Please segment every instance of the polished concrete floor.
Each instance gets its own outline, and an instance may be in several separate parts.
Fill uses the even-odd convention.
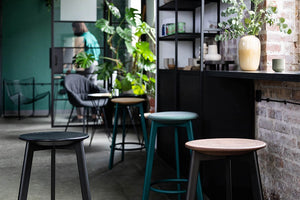
[[[146,157],[145,151],[135,151],[126,153],[124,162],[118,162],[120,159],[120,152],[116,153],[115,161],[117,163],[112,170],[108,170],[109,149],[110,141],[104,132],[105,131],[100,129],[96,133],[91,147],[88,146],[89,138],[85,142],[85,148],[90,185],[92,199],[97,200],[141,200],[142,194]],[[25,142],[18,139],[18,135],[26,133],[45,131],[62,131],[62,128],[51,128],[50,122],[50,118],[27,118],[20,120],[9,118],[0,118],[0,138],[0,200],[13,200],[17,199],[22,165],[24,154]],[[76,157],[74,152],[65,150],[58,150],[56,159],[56,200],[77,200],[81,199],[81,193],[76,162]],[[28,200],[39,200],[50,199],[50,151],[40,151],[34,153],[34,156],[29,189]],[[171,175],[175,172],[167,166],[163,161],[156,157],[155,164],[153,168],[153,178]],[[150,193],[150,200],[159,200],[178,199],[171,195],[168,196],[152,192]],[[81,131],[81,128],[71,128],[70,131]],[[135,134],[128,134],[130,139],[135,139]]]

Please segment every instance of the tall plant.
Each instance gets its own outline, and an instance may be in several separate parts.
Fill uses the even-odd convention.
[[[264,0],[251,0],[254,6],[252,10],[247,7],[243,0],[222,0],[222,2],[230,5],[228,8],[221,12],[221,16],[229,18],[227,20],[220,23],[218,25],[223,31],[221,34],[216,36],[215,40],[226,40],[240,37],[246,35],[258,35],[262,29],[262,27],[266,24],[273,26],[275,25],[279,27],[280,31],[291,35],[291,29],[289,29],[287,24],[285,23],[285,19],[282,17],[277,18],[276,14],[278,13],[277,7],[271,6],[267,8],[263,8],[263,4]]]
[[[98,74],[100,79],[108,79],[116,69],[118,72],[118,76],[114,87],[124,91],[132,88],[134,94],[139,95],[145,94],[154,95],[155,89],[155,80],[154,75],[156,72],[156,68],[155,63],[156,57],[152,51],[151,51],[149,42],[142,40],[142,36],[146,35],[151,42],[155,44],[155,29],[149,26],[146,22],[142,21],[141,16],[135,8],[125,8],[125,15],[122,19],[119,9],[112,3],[106,1],[108,8],[108,15],[107,19],[104,18],[97,20],[96,25],[101,31],[107,34],[107,43],[111,52],[111,57],[101,57],[106,61],[99,66]],[[125,44],[129,59],[130,67],[127,67],[128,63],[120,59],[120,47],[122,43]],[[120,20],[119,25],[110,25],[111,15]]]

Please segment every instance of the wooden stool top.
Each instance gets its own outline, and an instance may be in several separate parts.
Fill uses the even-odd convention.
[[[19,139],[30,142],[36,143],[40,145],[46,146],[53,145],[66,145],[67,143],[71,143],[80,141],[85,139],[89,137],[87,134],[79,132],[35,132],[37,133],[33,133],[23,134],[19,136]]]
[[[224,156],[239,155],[248,153],[265,147],[267,143],[257,140],[251,139],[229,138],[217,138],[213,139],[202,139],[190,141],[185,144],[186,148],[199,152],[203,154],[218,156]]]
[[[126,97],[123,97],[119,98],[114,98],[111,100],[113,103],[117,103],[125,105],[130,105],[140,103],[145,101],[146,100],[142,98]]]

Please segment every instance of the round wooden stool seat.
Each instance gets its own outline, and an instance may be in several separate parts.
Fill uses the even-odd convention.
[[[118,103],[122,105],[122,104],[124,105],[128,105],[137,104],[145,101],[145,99],[141,98],[135,98],[125,97],[123,98],[115,98],[111,100],[111,102],[116,103]]]
[[[19,136],[19,139],[33,143],[35,143],[42,146],[51,146],[55,145],[57,146],[62,145],[66,145],[83,140],[89,137],[88,135],[80,132],[35,132],[37,133],[33,133],[23,134]]]
[[[148,117],[148,119],[150,119],[154,121],[156,121],[164,123],[180,123],[191,120],[195,119],[199,116],[196,113],[183,111],[169,111],[167,112],[163,112],[151,113]]]
[[[245,154],[252,151],[256,151],[257,150],[265,147],[266,143],[262,142],[262,141],[250,139],[230,138],[218,138],[214,139],[201,139],[187,142],[185,145],[187,148],[198,152],[203,154],[217,156],[225,156],[238,155]]]

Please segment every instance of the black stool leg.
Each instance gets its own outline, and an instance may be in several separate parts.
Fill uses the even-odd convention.
[[[231,166],[231,161],[230,157],[227,161],[226,159],[226,200],[232,200],[232,181]]]
[[[122,153],[121,160],[124,161],[125,151],[125,145],[126,129],[126,108],[124,105],[123,110],[122,125]]]
[[[253,153],[251,153],[250,158],[252,157],[253,159],[254,160],[250,159],[248,160],[252,163],[250,163],[250,168],[252,172],[251,175],[252,179],[251,177],[254,186],[253,191],[253,197],[254,199],[263,200],[263,194],[261,180],[260,176],[260,172],[257,158],[257,154],[256,151],[253,151]]]
[[[189,179],[188,184],[187,195],[186,199],[189,200],[194,200],[196,196],[197,182],[199,172],[200,158],[200,154],[194,151],[193,150],[192,155],[190,167]]]
[[[65,132],[66,132],[69,126],[69,124],[71,120],[72,115],[74,110],[74,106],[72,106],[71,112],[69,116],[67,124],[65,128]]]
[[[89,185],[88,174],[86,164],[85,152],[84,151],[83,141],[82,141],[75,144],[74,145],[75,150],[77,158],[77,162],[79,174],[81,189],[82,195],[82,199],[85,200],[90,200],[91,198],[90,190]]]
[[[105,124],[105,128],[107,133],[107,136],[110,137],[111,135],[110,136],[110,131],[108,126],[108,122],[106,116],[105,109],[106,108],[102,107],[102,111],[104,119],[103,117],[103,119]]]
[[[56,162],[55,159],[56,161],[55,156],[56,150],[54,149],[52,149],[51,152],[51,200],[55,200],[55,164]]]
[[[26,144],[24,156],[22,171],[19,191],[18,200],[26,200],[27,198],[28,191],[29,185],[30,176],[32,164],[32,162],[34,150],[32,146],[29,142],[26,142]]]

